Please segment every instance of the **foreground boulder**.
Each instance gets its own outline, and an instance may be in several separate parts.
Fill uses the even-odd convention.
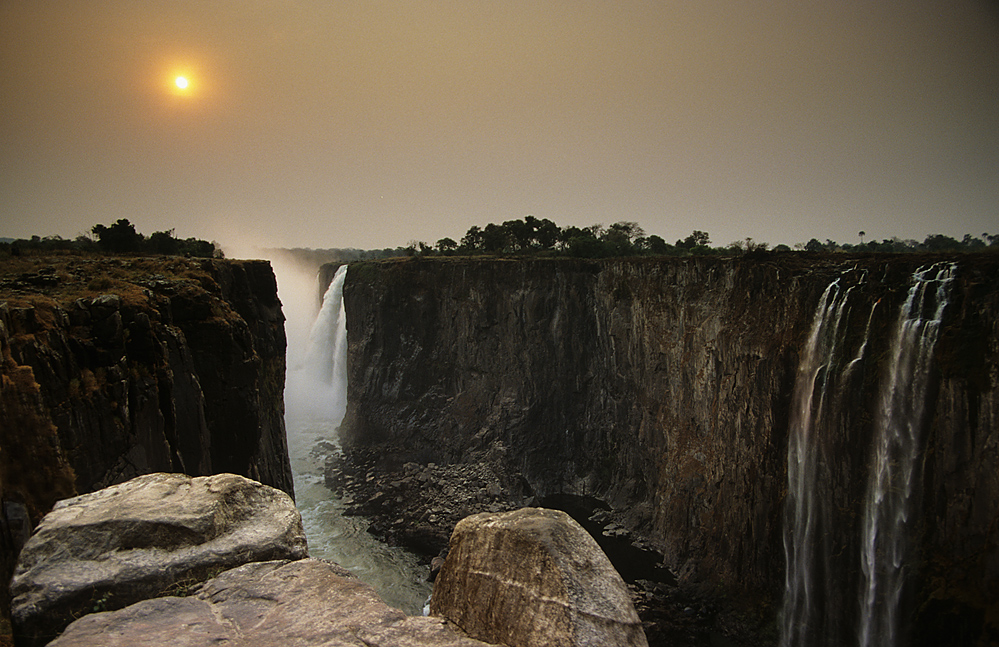
[[[465,518],[456,525],[450,541],[449,554],[435,582],[430,611],[453,622],[470,635],[488,642],[503,643],[511,647],[646,646],[647,641],[625,584],[592,537],[565,513],[555,510],[528,508],[500,514],[484,513]]]
[[[410,617],[382,602],[373,589],[336,565],[320,560],[307,559],[292,562],[276,561],[248,564],[226,572],[209,581],[193,596],[160,598],[144,601],[115,612],[88,615],[70,625],[50,647],[208,647],[221,644],[237,644],[243,647],[298,646],[313,645],[326,647],[375,645],[382,647],[485,647],[485,643],[465,637],[440,618]]]
[[[169,594],[173,590],[201,582],[217,572],[250,562],[279,559],[300,559],[307,556],[307,546],[300,516],[291,498],[283,492],[232,473],[193,478],[180,474],[150,474],[89,494],[61,501],[44,517],[20,555],[11,585],[13,626],[20,644],[43,644],[60,633],[72,620],[90,612],[120,608],[144,599]]]

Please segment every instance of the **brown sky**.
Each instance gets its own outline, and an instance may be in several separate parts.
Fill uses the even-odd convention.
[[[315,0],[170,1],[94,0],[0,0],[0,236],[77,235],[94,225],[128,217],[144,233],[176,227],[177,235],[214,239],[224,244],[370,248],[461,237],[470,226],[533,215],[568,226],[633,220],[671,242],[701,228],[719,245],[746,238],[788,245],[814,238],[856,242],[859,229],[872,238],[999,233],[999,10],[984,0],[906,2],[842,1],[749,2],[693,0],[576,2],[499,0],[366,2]],[[171,84],[179,73],[191,79],[185,94]]]

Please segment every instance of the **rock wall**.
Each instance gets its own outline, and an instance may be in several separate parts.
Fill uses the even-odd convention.
[[[128,480],[136,475],[159,471],[204,475],[221,472],[236,472],[293,494],[293,486],[283,424],[283,393],[285,366],[284,320],[273,274],[268,262],[161,258],[95,258],[67,257],[8,259],[0,270],[0,344],[3,378],[0,394],[0,464],[3,500],[14,507],[24,504],[33,523],[58,499]]]
[[[425,462],[469,462],[497,456],[522,474],[534,497],[568,494],[596,497],[610,504],[631,531],[656,546],[681,582],[729,593],[751,593],[777,606],[784,586],[783,521],[791,399],[799,357],[822,291],[838,276],[856,287],[849,325],[860,334],[871,321],[864,375],[844,398],[841,433],[828,439],[835,461],[827,493],[844,512],[838,543],[850,547],[837,557],[856,580],[857,511],[864,492],[877,389],[895,320],[915,269],[937,261],[957,261],[958,275],[932,370],[919,560],[925,597],[939,595],[949,609],[973,615],[995,601],[999,579],[999,512],[986,502],[999,500],[999,395],[999,259],[989,253],[957,257],[760,254],[734,259],[709,258],[593,261],[560,259],[516,260],[413,259],[408,261],[351,264],[345,284],[349,363],[348,410],[340,433],[347,445],[389,445]],[[960,585],[931,587],[938,577]]]

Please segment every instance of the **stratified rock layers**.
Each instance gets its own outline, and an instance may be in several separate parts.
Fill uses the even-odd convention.
[[[451,620],[469,634],[485,641],[519,647],[573,647],[606,645],[643,647],[648,644],[625,584],[591,536],[566,514],[555,510],[527,508],[501,514],[481,513],[459,521],[450,540],[448,557],[436,579],[431,604],[431,613]]]
[[[894,322],[916,268],[938,262],[958,262],[957,277],[937,348],[927,409],[929,417],[918,561],[924,599],[932,595],[944,613],[997,599],[999,588],[999,510],[999,469],[999,259],[990,254],[960,256],[827,256],[764,254],[738,259],[708,258],[594,261],[559,259],[515,260],[424,259],[351,265],[345,285],[349,356],[348,407],[341,435],[348,445],[390,445],[423,462],[462,462],[501,456],[507,468],[521,473],[538,501],[557,493],[593,496],[610,503],[633,533],[657,546],[680,581],[730,593],[753,591],[776,606],[784,586],[783,520],[790,402],[799,358],[820,294],[838,276],[855,290],[849,325],[859,335],[871,324],[863,378],[842,401],[850,403],[838,437],[827,439],[836,465],[828,494],[843,510],[861,510],[872,438],[871,417]],[[834,544],[847,546],[858,532],[855,515],[847,514]],[[958,589],[931,588],[935,577],[959,584]],[[843,566],[857,569],[856,554],[843,554]]]

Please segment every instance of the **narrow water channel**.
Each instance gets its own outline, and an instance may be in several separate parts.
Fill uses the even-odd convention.
[[[332,447],[335,433],[321,421],[302,419],[289,410],[286,414],[286,424],[292,461],[297,506],[302,516],[311,556],[332,561],[349,570],[359,578],[374,587],[386,603],[411,615],[420,615],[432,587],[426,580],[428,567],[420,563],[416,556],[403,549],[386,545],[367,532],[367,519],[343,516],[344,503],[324,485],[322,459],[310,454],[316,444],[322,442],[324,447]]]
[[[311,556],[332,561],[347,569],[374,588],[386,603],[411,615],[420,615],[431,590],[431,584],[425,580],[430,569],[413,554],[403,549],[386,545],[367,532],[368,522],[365,518],[343,516],[344,504],[324,483],[324,456],[339,450],[335,431],[344,414],[346,380],[345,347],[336,352],[337,340],[344,346],[345,340],[340,293],[326,295],[330,303],[318,311],[315,305],[317,287],[314,274],[306,275],[277,261],[274,265],[286,319],[286,331],[288,340],[285,397],[285,422],[298,508],[302,516]]]

